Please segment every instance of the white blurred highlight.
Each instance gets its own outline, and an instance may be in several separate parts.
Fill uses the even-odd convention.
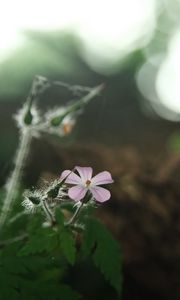
[[[160,53],[147,59],[146,63],[141,67],[136,76],[136,81],[139,89],[145,99],[149,100],[149,103],[155,112],[160,116],[168,120],[175,121],[180,121],[180,31],[177,31],[169,42],[168,50],[166,54],[164,53]]]
[[[89,1],[79,0],[74,1],[66,0],[53,0],[49,1],[39,0],[37,1],[33,0],[29,1],[17,0],[7,0],[1,3],[0,20],[0,59],[10,52],[8,51],[18,46],[24,41],[21,35],[22,31],[27,29],[40,30],[53,30],[68,29],[77,35],[82,42],[80,49],[82,55],[92,68],[108,72],[109,67],[116,64],[118,60],[122,58],[134,50],[144,45],[150,40],[155,26],[156,0],[115,0],[97,1],[93,0]]]
[[[81,21],[79,23],[78,34],[82,41],[82,44],[80,49],[82,55],[92,68],[103,73],[111,73],[111,67],[114,68],[119,61],[134,50],[146,45],[151,38],[155,28],[156,4],[154,0],[137,0],[139,1],[131,0],[113,0],[109,1],[100,1],[92,5],[83,4],[87,9],[86,13],[82,15]]]
[[[71,10],[72,4],[70,0],[63,1],[53,0],[49,1],[39,0],[38,1],[34,0],[29,1],[17,0],[7,0],[1,3],[0,18],[0,61],[7,57],[13,50],[22,45],[26,41],[23,35],[23,31],[28,29],[33,30],[56,30],[61,29],[69,25],[73,20],[74,11]]]
[[[180,30],[179,32],[175,34],[170,43],[169,48],[168,54],[166,58],[161,66],[157,75],[156,84],[157,92],[161,103],[166,107],[176,113],[180,113]]]

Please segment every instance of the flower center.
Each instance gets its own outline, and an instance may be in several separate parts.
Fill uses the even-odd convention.
[[[91,183],[91,181],[89,180],[86,181],[86,186],[88,187]]]

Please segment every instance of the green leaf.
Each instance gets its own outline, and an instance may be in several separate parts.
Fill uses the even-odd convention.
[[[59,282],[59,275],[62,270],[58,270],[55,263],[50,257],[34,256],[24,257],[12,256],[8,256],[1,253],[0,260],[0,299],[3,300],[42,300],[46,299],[53,300],[78,300],[80,297],[80,295],[70,287]]]
[[[63,284],[62,283],[59,287],[59,299],[66,300],[77,300],[81,298],[81,295],[77,292],[72,289],[72,288],[67,285]]]
[[[25,246],[20,250],[19,254],[22,255],[27,255],[36,253],[40,253],[45,251],[49,252],[56,248],[58,245],[58,237],[57,232],[54,231],[50,228],[43,228],[45,229],[40,229],[37,233],[29,237],[29,240]]]
[[[54,228],[57,230],[55,230],[52,228],[44,228],[38,229],[34,228],[34,231],[30,231],[29,239],[28,241],[19,252],[19,255],[24,256],[31,255],[37,253],[45,252],[49,253],[56,249],[57,251],[58,247],[65,257],[70,264],[73,265],[75,261],[76,255],[76,251],[75,242],[73,234],[68,228],[64,227],[64,217],[61,211],[60,210],[56,210],[56,219],[58,228]]]
[[[0,267],[0,286],[1,300],[10,300],[8,299],[14,300],[18,300],[19,298],[19,294],[17,290],[18,286],[18,281],[19,279],[17,275],[12,274],[8,274],[4,268]]]
[[[64,226],[64,216],[61,210],[58,208],[57,210],[56,208],[55,214],[55,218],[57,222],[60,227]]]
[[[3,300],[10,300],[8,299],[17,300],[22,300],[20,291],[24,283],[24,278],[28,273],[28,271],[27,266],[29,262],[26,257],[25,259],[19,257],[6,255],[6,253],[1,253],[0,262],[0,299]]]
[[[26,299],[27,297],[26,295],[28,294],[30,299],[35,300],[35,299],[40,300],[48,299],[49,300],[76,300],[80,299],[80,294],[72,289],[71,287],[67,285],[54,283],[50,282],[40,282],[42,281],[35,282],[34,280],[32,285],[32,281],[26,281],[23,287],[22,294],[25,297],[22,299]]]
[[[83,257],[86,257],[90,255],[92,251],[95,246],[97,239],[96,233],[94,231],[94,227],[92,222],[88,222],[85,227],[85,230],[83,238],[82,249],[81,247]]]
[[[98,267],[105,277],[115,289],[119,295],[121,294],[122,280],[122,257],[118,242],[114,239],[110,232],[107,230],[105,226],[96,220],[92,219],[89,219],[86,225],[82,247],[82,252],[83,256],[87,256],[91,253],[93,258],[94,264]]]
[[[5,256],[7,257],[1,257],[1,267],[6,267],[6,273],[12,273],[13,271],[13,274],[25,274],[27,273],[27,269],[24,263],[24,260],[19,257],[13,258],[15,257],[9,256],[11,257]]]
[[[71,232],[68,229],[64,228],[60,233],[60,246],[62,251],[68,262],[72,265],[75,263],[76,253],[75,241],[73,236]]]

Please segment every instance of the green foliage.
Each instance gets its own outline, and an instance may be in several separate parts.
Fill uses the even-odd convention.
[[[122,283],[122,258],[118,243],[104,225],[94,219],[86,217],[94,212],[94,206],[89,209],[86,208],[81,219],[79,221],[85,224],[85,230],[72,227],[66,226],[63,212],[58,208],[55,212],[55,217],[57,224],[53,227],[43,228],[42,224],[44,220],[44,216],[38,213],[32,216],[27,214],[23,215],[14,222],[6,227],[4,239],[8,239],[19,234],[27,233],[27,237],[21,241],[13,243],[2,248],[0,255],[0,300],[25,300],[44,300],[46,297],[49,300],[75,300],[80,298],[80,295],[69,286],[64,284],[63,280],[68,271],[68,266],[76,263],[76,257],[81,258],[91,257],[94,264],[120,295]],[[76,255],[76,237],[78,233],[82,237],[81,252],[82,256]],[[67,204],[64,208],[73,214],[72,204]],[[18,204],[13,214],[19,213]]]
[[[29,83],[33,76],[40,73],[44,75],[48,75],[52,78],[58,77],[61,78],[68,77],[77,82],[79,78],[84,77],[85,68],[78,62],[76,55],[72,37],[71,35],[57,32],[33,32],[27,31],[23,33],[26,35],[26,43],[24,43],[5,60],[1,62],[0,77],[1,82],[0,91],[0,95],[8,97],[7,100],[17,100],[19,95],[21,97],[26,93],[29,86]]]
[[[53,232],[51,228],[40,228],[35,234],[30,236],[28,241],[25,246],[21,249],[20,254],[23,255],[27,255],[36,253],[40,253],[46,251],[46,252],[50,252],[58,246],[58,236],[56,232]]]
[[[68,286],[63,284],[59,284],[58,279],[58,272],[56,271],[55,264],[49,257],[31,256],[24,257],[14,256],[3,256],[2,254],[0,265],[0,280],[1,300],[22,300],[26,299],[31,300],[44,300],[45,298],[51,300],[77,300],[81,297],[79,294]],[[48,276],[45,276],[46,270],[48,270]]]
[[[64,217],[61,211],[57,209],[56,214],[57,225],[53,228],[40,228],[38,222],[36,223],[38,227],[34,226],[32,231],[32,227],[30,227],[29,236],[28,242],[25,245],[20,251],[20,255],[27,255],[44,252],[51,253],[55,251],[61,253],[61,255],[63,254],[69,264],[70,263],[72,266],[75,262],[76,252],[75,241],[73,235],[73,234],[68,227],[64,226]]]
[[[76,254],[75,241],[70,230],[64,229],[60,232],[60,247],[62,251],[68,262],[72,265],[75,263]]]
[[[98,267],[105,277],[116,290],[120,296],[121,292],[122,284],[122,268],[121,270],[122,262],[122,256],[117,242],[103,224],[94,219],[88,219],[84,235],[82,247],[82,255],[85,257],[91,254],[93,258],[94,264]]]
[[[64,225],[64,216],[61,210],[60,209],[56,209],[55,214],[55,218],[59,228],[61,229]]]
[[[65,300],[77,300],[81,298],[80,294],[75,291],[68,286],[66,285],[60,285],[59,288],[59,293],[60,299]]]
[[[75,261],[76,248],[73,234],[68,228],[64,226],[64,214],[58,209],[55,214],[57,222],[57,225],[53,228],[43,228],[42,223],[44,219],[43,215],[39,214],[33,215],[33,218],[28,214],[23,215],[11,224],[7,225],[3,235],[3,239],[6,240],[13,236],[26,232],[27,236],[23,241],[15,242],[3,246],[0,252],[0,300],[25,300],[42,300],[46,299],[51,300],[76,300],[80,299],[80,294],[72,289],[69,285],[63,283],[64,276],[68,270],[68,263],[72,265]],[[17,205],[11,217],[20,212]]]

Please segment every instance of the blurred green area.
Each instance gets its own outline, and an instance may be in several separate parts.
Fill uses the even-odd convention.
[[[26,42],[20,47],[14,51],[12,53],[7,59],[1,62],[0,75],[0,79],[1,83],[0,88],[0,96],[1,101],[15,101],[18,97],[22,97],[23,95],[28,93],[28,89],[34,76],[38,74],[52,78],[62,78],[68,80],[80,82],[79,81],[85,80],[87,72],[85,72],[86,69],[80,61],[74,48],[73,39],[74,39],[72,35],[66,33],[52,32],[48,33],[40,32],[29,32],[31,31],[25,33]]]

